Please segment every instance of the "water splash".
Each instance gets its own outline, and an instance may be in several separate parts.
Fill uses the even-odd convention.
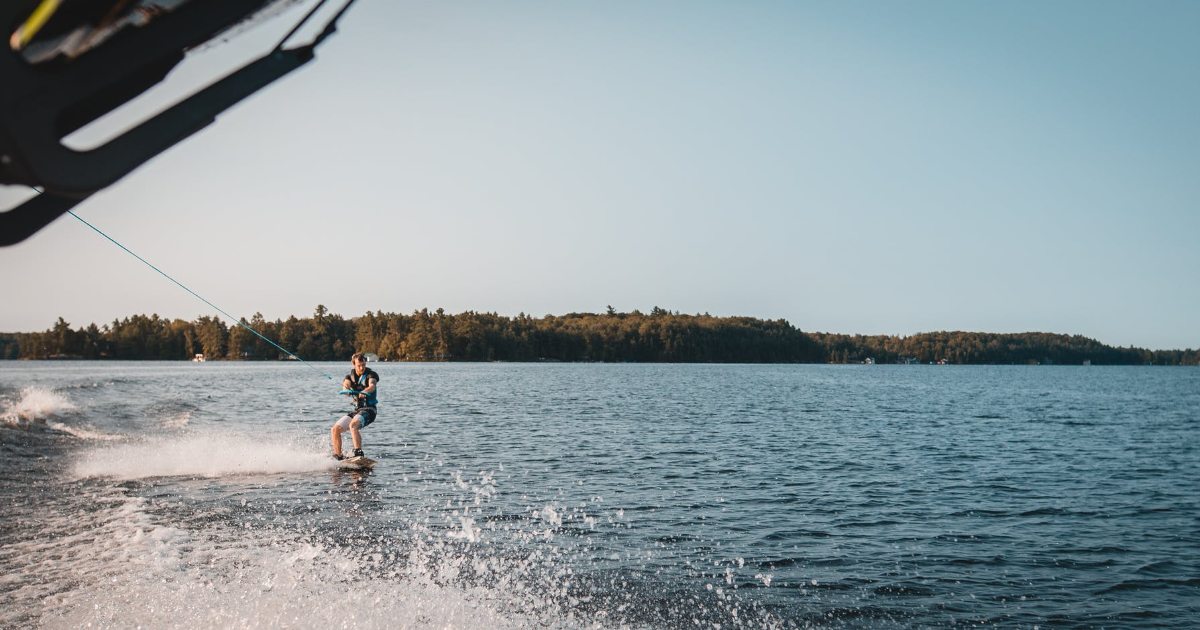
[[[44,424],[47,419],[61,414],[77,410],[77,406],[63,395],[47,388],[34,386],[30,386],[22,389],[17,399],[3,401],[3,408],[0,412],[0,421],[11,428],[25,429],[36,423]]]
[[[124,480],[179,476],[194,477],[215,477],[231,475],[298,473],[333,469],[334,463],[310,441],[297,440],[289,442],[274,435],[268,440],[262,435],[210,431],[202,433],[151,437],[133,442],[82,451],[72,471],[76,478],[100,477]]]
[[[52,430],[71,435],[75,437],[87,440],[108,441],[116,441],[124,439],[124,436],[112,434],[97,430],[93,428],[81,426],[75,426],[52,420],[46,420],[46,426]]]
[[[397,564],[395,554],[347,549],[325,537],[298,535],[269,527],[255,528],[253,537],[228,524],[212,523],[202,530],[190,531],[164,524],[146,499],[122,496],[114,488],[97,489],[90,511],[49,519],[46,525],[53,535],[33,537],[13,544],[2,556],[19,564],[35,579],[15,595],[28,606],[0,611],[0,626],[31,624],[46,628],[105,627],[235,627],[239,628],[324,627],[386,628],[397,627],[480,627],[511,628],[547,625],[538,619],[514,613],[495,592],[438,579],[461,568],[462,558],[428,556],[433,549],[414,550],[413,564]]]
[[[190,421],[192,413],[191,411],[183,411],[174,414],[161,421],[160,426],[165,429],[172,430],[179,430],[187,427]]]

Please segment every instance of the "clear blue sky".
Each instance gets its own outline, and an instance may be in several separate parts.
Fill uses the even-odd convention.
[[[430,307],[542,314],[651,308],[787,319],[802,330],[876,334],[950,330],[1080,333],[1111,344],[1159,348],[1200,347],[1200,2],[627,2],[405,3],[359,0],[311,65],[243,103],[206,129],[79,207],[81,215],[233,314],[310,315],[318,302],[345,316]],[[0,249],[0,330],[44,330],[60,315],[77,326],[143,312],[192,319],[209,309],[67,216],[19,246]],[[277,19],[192,59],[159,97],[253,54],[288,24]],[[0,200],[10,201],[21,191],[4,188]]]

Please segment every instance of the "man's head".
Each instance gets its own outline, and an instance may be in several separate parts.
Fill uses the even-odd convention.
[[[356,372],[360,373],[365,370],[367,361],[363,353],[357,352],[352,355],[351,360],[353,366]]]

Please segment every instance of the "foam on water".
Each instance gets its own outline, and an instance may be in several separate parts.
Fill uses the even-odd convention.
[[[47,388],[35,386],[29,386],[22,389],[16,400],[3,400],[3,407],[0,411],[0,421],[12,428],[25,428],[35,423],[43,423],[49,418],[68,412],[77,410],[77,406],[61,394]]]
[[[18,569],[0,580],[14,603],[0,611],[0,626],[36,625],[47,628],[114,627],[196,628],[354,627],[359,628],[426,627],[525,627],[548,624],[515,611],[506,602],[507,592],[459,584],[452,578],[461,572],[468,560],[433,547],[415,547],[402,564],[376,550],[358,553],[336,546],[333,542],[260,527],[253,530],[215,523],[197,531],[168,526],[150,512],[147,499],[123,496],[111,488],[99,488],[91,498],[93,509],[82,513],[41,515],[43,533],[26,537],[0,552],[4,564]],[[37,506],[26,506],[32,519]]]
[[[63,394],[48,388],[36,386],[29,386],[22,389],[16,399],[3,401],[3,406],[0,412],[0,425],[13,429],[26,430],[36,427],[44,427],[57,432],[88,440],[120,440],[121,436],[103,431],[91,426],[79,423],[77,416],[67,421],[66,416],[71,416],[80,409]]]
[[[134,442],[89,449],[82,452],[71,470],[76,478],[102,477],[123,480],[178,476],[199,477],[215,477],[232,475],[297,473],[332,469],[334,463],[311,441],[289,441],[278,436],[249,435],[210,430],[203,432],[148,437]]]
[[[160,426],[165,429],[176,430],[186,428],[191,418],[191,411],[183,411],[174,414],[166,418],[160,422]]]
[[[80,426],[76,426],[52,420],[46,420],[46,426],[50,429],[79,438],[88,440],[109,441],[116,441],[124,439],[123,436],[104,432],[90,427]]]

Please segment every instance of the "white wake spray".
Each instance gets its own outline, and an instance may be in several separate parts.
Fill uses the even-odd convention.
[[[63,394],[44,387],[30,386],[22,389],[16,400],[3,401],[3,409],[0,413],[0,423],[10,428],[26,430],[33,426],[38,425],[82,439],[107,441],[123,439],[118,435],[109,434],[89,426],[83,426],[62,421],[59,417],[71,412],[78,411],[78,407]]]
[[[3,408],[0,412],[0,421],[12,428],[27,428],[31,423],[44,422],[49,418],[78,408],[63,395],[45,387],[30,386],[22,389],[17,399],[3,401]]]
[[[332,469],[333,461],[313,444],[283,441],[275,434],[242,434],[209,429],[201,433],[177,434],[151,437],[143,440],[82,451],[72,471],[77,478],[100,477],[124,480],[169,476],[214,477],[233,475],[296,473]]]

